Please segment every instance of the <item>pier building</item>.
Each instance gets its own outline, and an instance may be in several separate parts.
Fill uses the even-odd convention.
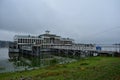
[[[45,34],[42,34],[38,36],[24,35],[15,35],[14,37],[14,41],[17,45],[18,48],[21,48],[22,46],[33,45],[72,45],[74,42],[74,40],[69,38],[63,38],[60,36],[58,36],[54,34],[50,34],[50,32],[48,31],[46,31]]]
[[[10,48],[9,50],[12,52],[12,50],[13,50],[14,53],[15,50],[14,49],[18,49],[19,52],[24,53],[31,55],[39,55],[47,52],[48,54],[48,52],[55,53],[66,53],[67,51],[67,54],[78,55],[79,53],[79,55],[83,54],[81,55],[87,55],[82,53],[86,53],[86,52],[91,54],[91,52],[95,52],[95,48],[96,49],[94,44],[81,44],[75,43],[73,39],[69,38],[62,38],[62,37],[55,34],[51,34],[50,31],[45,31],[45,33],[37,36],[25,35],[15,35],[14,38],[14,42],[15,44],[13,49]],[[16,48],[15,47],[16,45]]]

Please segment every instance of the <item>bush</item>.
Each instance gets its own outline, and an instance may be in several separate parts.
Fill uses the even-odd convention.
[[[88,63],[82,63],[79,65],[88,65]]]

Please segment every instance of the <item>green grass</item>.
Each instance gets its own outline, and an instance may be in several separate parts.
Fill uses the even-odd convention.
[[[120,58],[118,57],[89,57],[91,58],[84,59],[78,60],[80,61],[64,64],[55,65],[39,69],[35,70],[27,71],[18,72],[8,73],[0,74],[0,80],[16,80],[20,78],[20,76],[27,77],[31,77],[32,79],[33,80],[120,80]]]

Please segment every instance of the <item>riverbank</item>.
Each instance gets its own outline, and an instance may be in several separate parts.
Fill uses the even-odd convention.
[[[118,57],[89,57],[91,58],[84,59],[78,60],[80,61],[65,64],[61,64],[53,65],[48,67],[42,68],[35,70],[26,71],[18,72],[6,73],[0,74],[0,78],[1,78],[0,80],[11,80],[9,79],[15,80],[20,79],[21,75],[24,78],[28,77],[32,80],[119,80],[120,78],[120,58]]]

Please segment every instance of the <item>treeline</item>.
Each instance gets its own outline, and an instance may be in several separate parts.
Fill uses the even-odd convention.
[[[4,48],[7,47],[8,48],[10,44],[14,43],[10,41],[4,41],[0,40],[0,48]]]

